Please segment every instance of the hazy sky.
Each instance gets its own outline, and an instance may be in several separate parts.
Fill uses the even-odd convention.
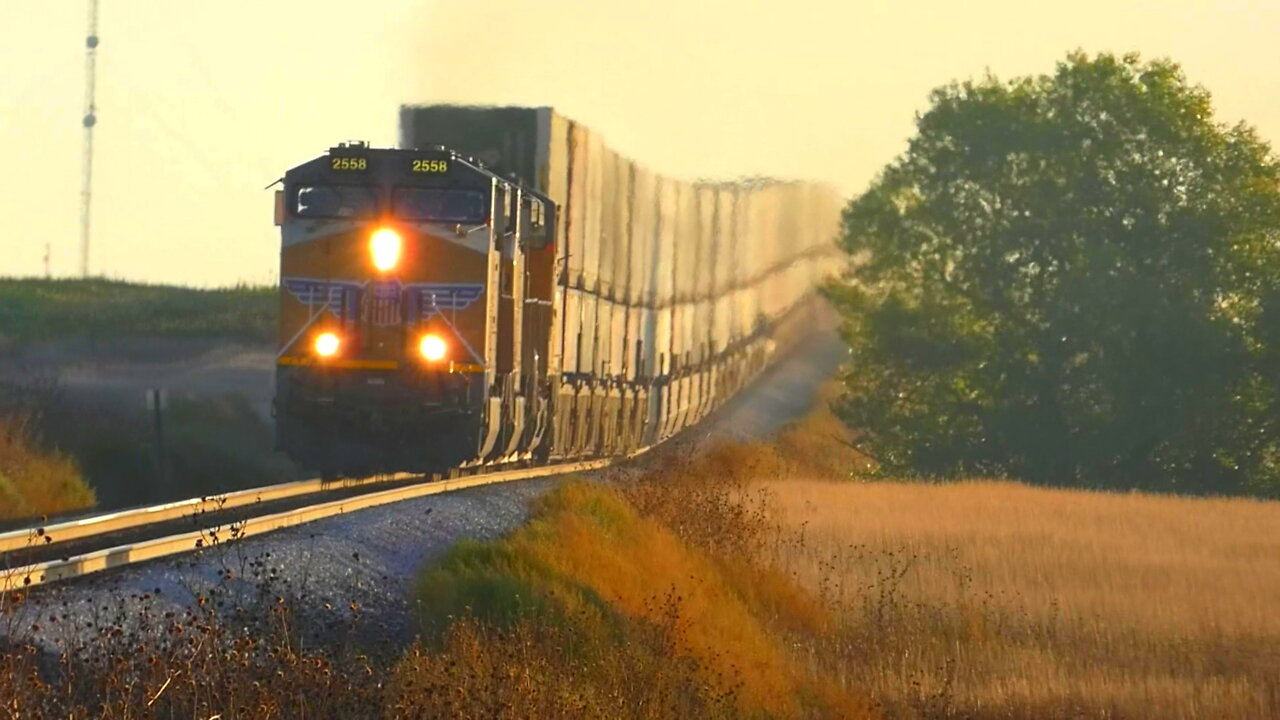
[[[687,177],[759,174],[826,179],[848,194],[859,192],[881,166],[900,152],[932,87],[992,71],[1002,77],[1047,72],[1072,48],[1172,57],[1214,94],[1220,120],[1248,120],[1273,142],[1280,138],[1280,0],[1080,0],[1048,3],[1035,0],[917,0],[906,2],[803,0],[576,0],[529,2],[506,0],[101,0],[98,110],[91,271],[111,277],[209,286],[273,279],[279,251],[270,192],[261,189],[289,168],[346,139],[394,144],[399,103],[440,101],[551,105],[603,132],[611,145],[660,172]],[[46,242],[51,246],[54,275],[77,273],[85,0],[0,0],[0,275],[42,274]]]

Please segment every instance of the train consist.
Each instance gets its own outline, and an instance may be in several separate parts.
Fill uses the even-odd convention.
[[[652,445],[699,421],[768,364],[777,328],[803,306],[817,282],[835,269],[839,198],[825,185],[764,180],[723,183],[677,181],[659,176],[606,148],[599,135],[547,108],[403,107],[400,150],[345,144],[288,171],[276,196],[276,221],[282,231],[280,336],[275,401],[278,446],[303,466],[328,475],[359,475],[392,471],[437,472],[451,467],[610,456]]]

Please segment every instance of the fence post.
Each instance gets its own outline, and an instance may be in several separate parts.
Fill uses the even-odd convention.
[[[167,406],[167,393],[161,388],[152,388],[147,390],[147,404],[152,413],[155,438],[155,459],[157,474],[163,487],[168,488],[168,473],[167,456],[165,449],[163,413]]]

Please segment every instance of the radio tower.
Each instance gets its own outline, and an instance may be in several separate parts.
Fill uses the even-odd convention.
[[[97,32],[98,24],[98,0],[88,0],[88,30],[86,40],[86,81],[83,123],[84,130],[83,141],[81,208],[81,277],[89,277],[90,216],[93,149],[93,129],[96,124],[95,89],[96,73],[96,49],[99,43]]]

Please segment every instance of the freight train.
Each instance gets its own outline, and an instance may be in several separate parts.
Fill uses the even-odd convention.
[[[376,149],[360,143],[341,144],[287,172],[276,196],[276,223],[281,229],[280,330],[274,406],[278,446],[302,466],[335,477],[397,471],[438,473],[448,468],[624,455],[655,444],[704,418],[770,362],[779,324],[794,317],[818,281],[836,268],[837,197],[826,185],[754,179],[738,182],[685,182],[658,176],[606,148],[599,135],[548,108],[421,106],[401,109],[401,149]]]

